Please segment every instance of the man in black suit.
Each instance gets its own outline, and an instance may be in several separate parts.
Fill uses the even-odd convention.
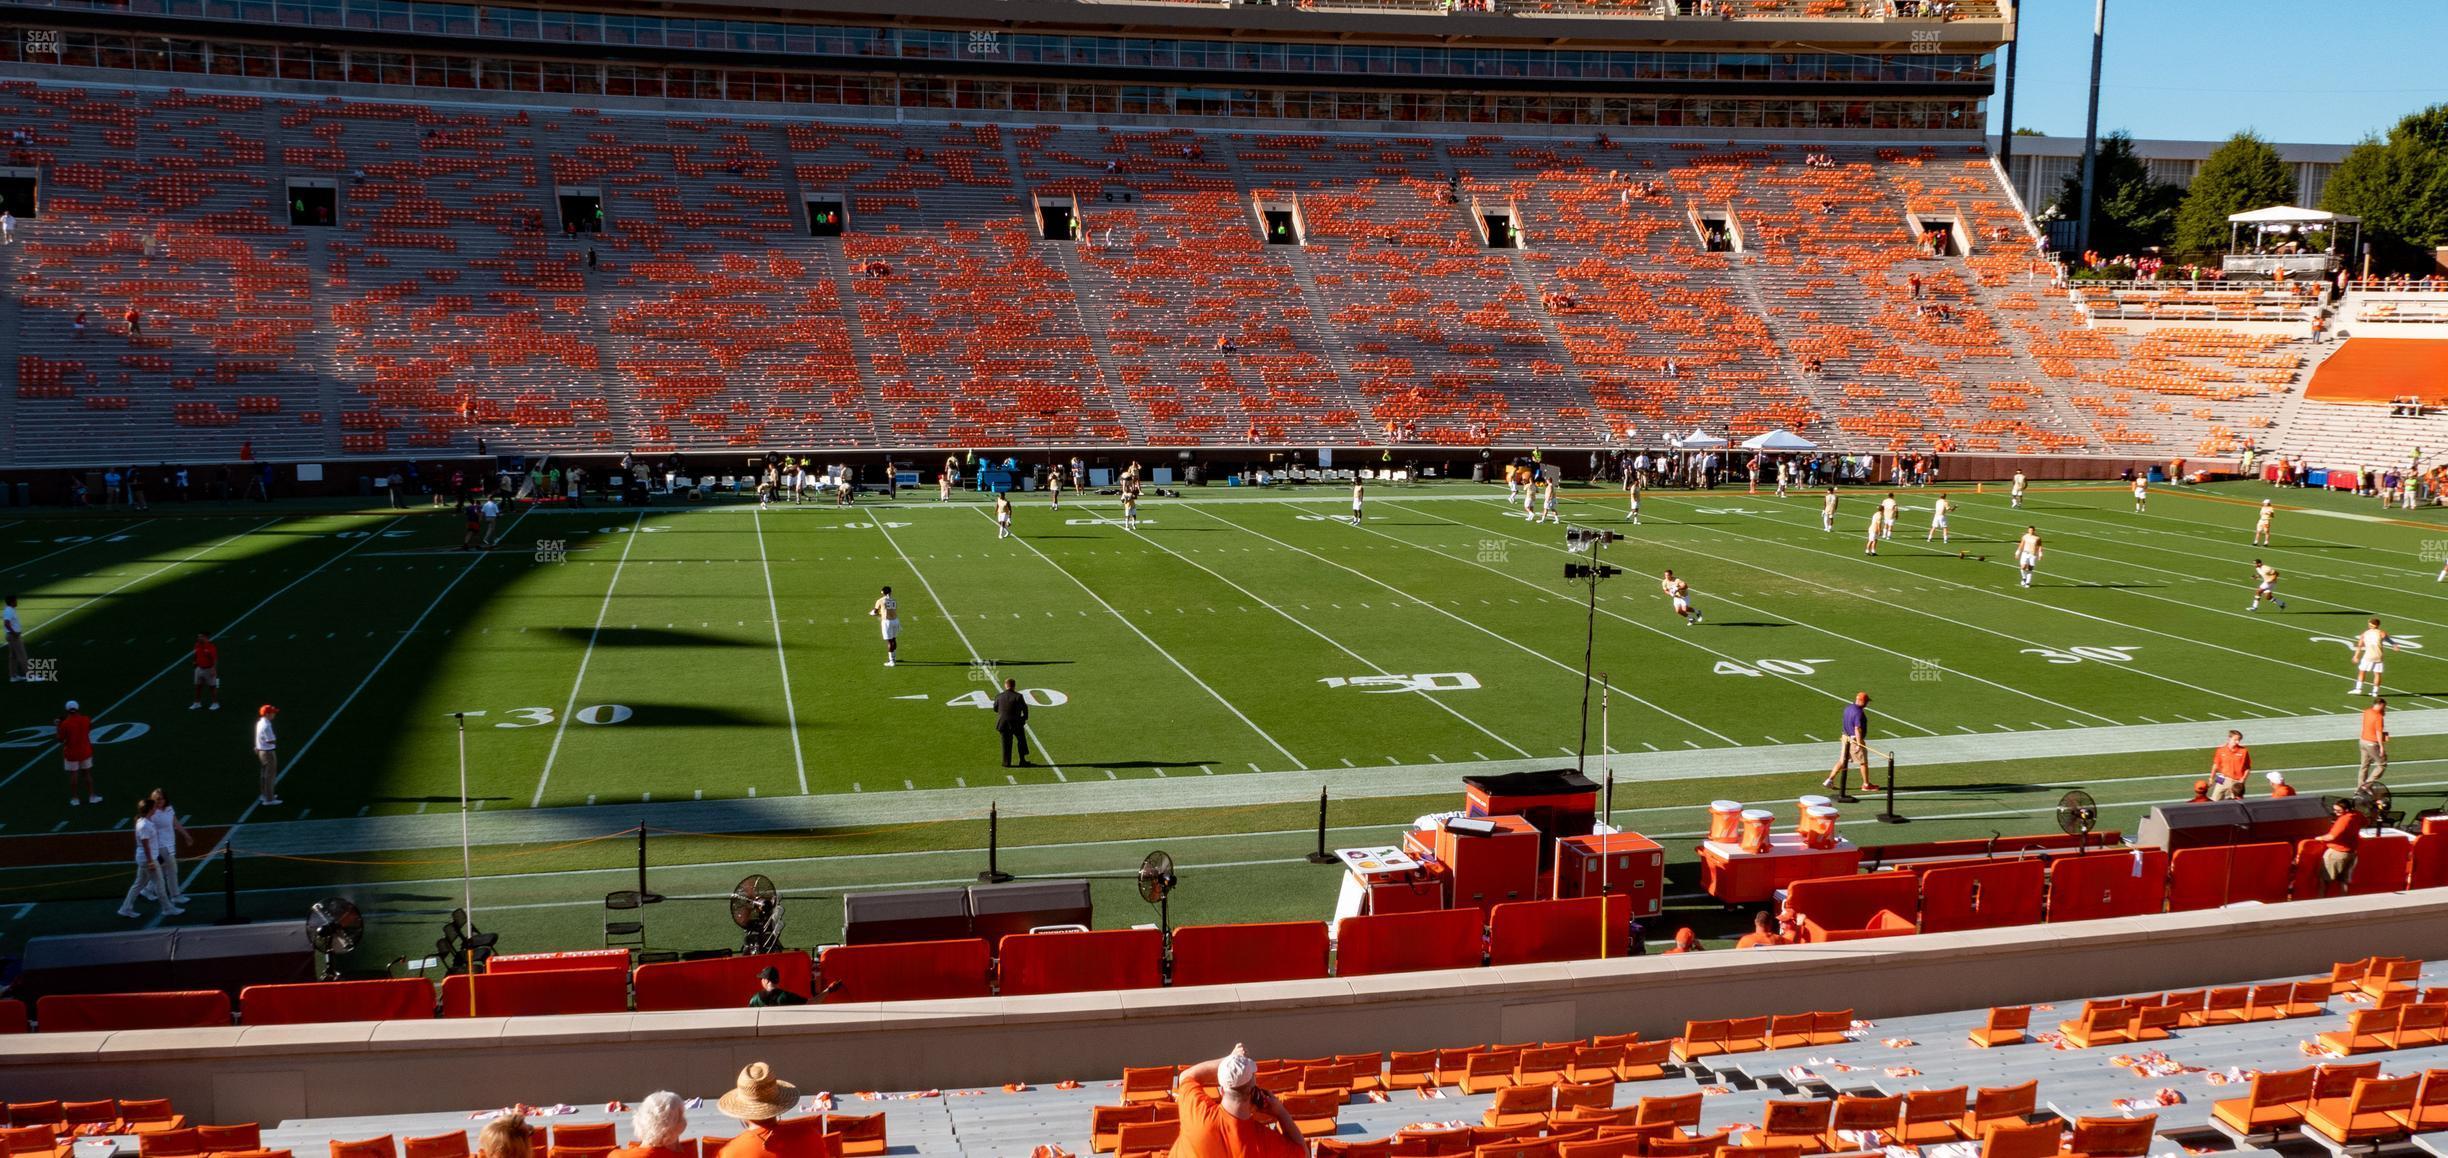
[[[1026,731],[1029,709],[1026,699],[1016,688],[1016,680],[1006,678],[1002,692],[995,698],[996,729],[1001,737],[1003,766],[1012,768],[1015,743],[1018,748],[1018,766],[1028,767],[1028,740]]]

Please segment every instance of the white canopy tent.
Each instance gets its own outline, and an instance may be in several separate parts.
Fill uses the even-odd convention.
[[[2269,235],[2291,235],[2319,231],[2331,232],[2328,248],[2331,252],[2339,252],[2335,232],[2337,228],[2351,225],[2354,229],[2354,243],[2343,252],[2350,254],[2360,249],[2360,217],[2295,206],[2272,206],[2230,215],[2231,231],[2230,254],[2243,252],[2241,234],[2248,227],[2255,231],[2254,250],[2260,250]]]
[[[1778,428],[1744,441],[1741,446],[1748,449],[1779,452],[1797,452],[1819,449],[1816,444],[1783,428]]]
[[[1706,450],[1722,448],[1729,444],[1724,439],[1696,429],[1689,434],[1674,439],[1673,444],[1676,448],[1684,450]]]

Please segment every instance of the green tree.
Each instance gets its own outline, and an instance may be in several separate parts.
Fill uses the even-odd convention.
[[[2297,188],[2288,166],[2273,147],[2250,131],[2238,133],[2212,152],[2187,190],[2176,217],[2175,250],[2189,257],[2219,253],[2227,243],[2231,231],[2227,219],[2233,213],[2292,203]]]
[[[2152,180],[2146,164],[2136,155],[2130,134],[2119,129],[2100,140],[2094,167],[2099,190],[2094,200],[2091,249],[2109,257],[2132,254],[2170,242],[2183,191],[2176,186]],[[2078,220],[2082,193],[2080,165],[2065,177],[2055,205],[2058,215],[2067,220]]]
[[[2383,138],[2368,138],[2349,151],[2324,185],[2321,208],[2363,218],[2363,237],[2374,246],[2377,264],[2395,268],[2412,268],[2426,251],[2448,244],[2448,105],[2438,105],[2405,117]]]

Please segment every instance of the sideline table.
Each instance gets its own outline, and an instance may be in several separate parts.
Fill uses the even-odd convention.
[[[1832,849],[1810,849],[1799,834],[1773,833],[1769,849],[1758,853],[1746,852],[1735,842],[1703,841],[1699,847],[1704,892],[1727,904],[1763,902],[1794,881],[1821,877],[1850,875],[1858,871],[1862,854],[1860,848],[1840,835]]]

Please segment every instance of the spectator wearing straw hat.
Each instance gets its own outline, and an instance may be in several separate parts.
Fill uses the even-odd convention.
[[[785,1123],[778,1119],[799,1104],[798,1087],[774,1077],[767,1063],[755,1062],[741,1070],[732,1089],[716,1101],[720,1112],[741,1121],[745,1129],[721,1148],[718,1158],[819,1158],[821,1119],[812,1116]]]

